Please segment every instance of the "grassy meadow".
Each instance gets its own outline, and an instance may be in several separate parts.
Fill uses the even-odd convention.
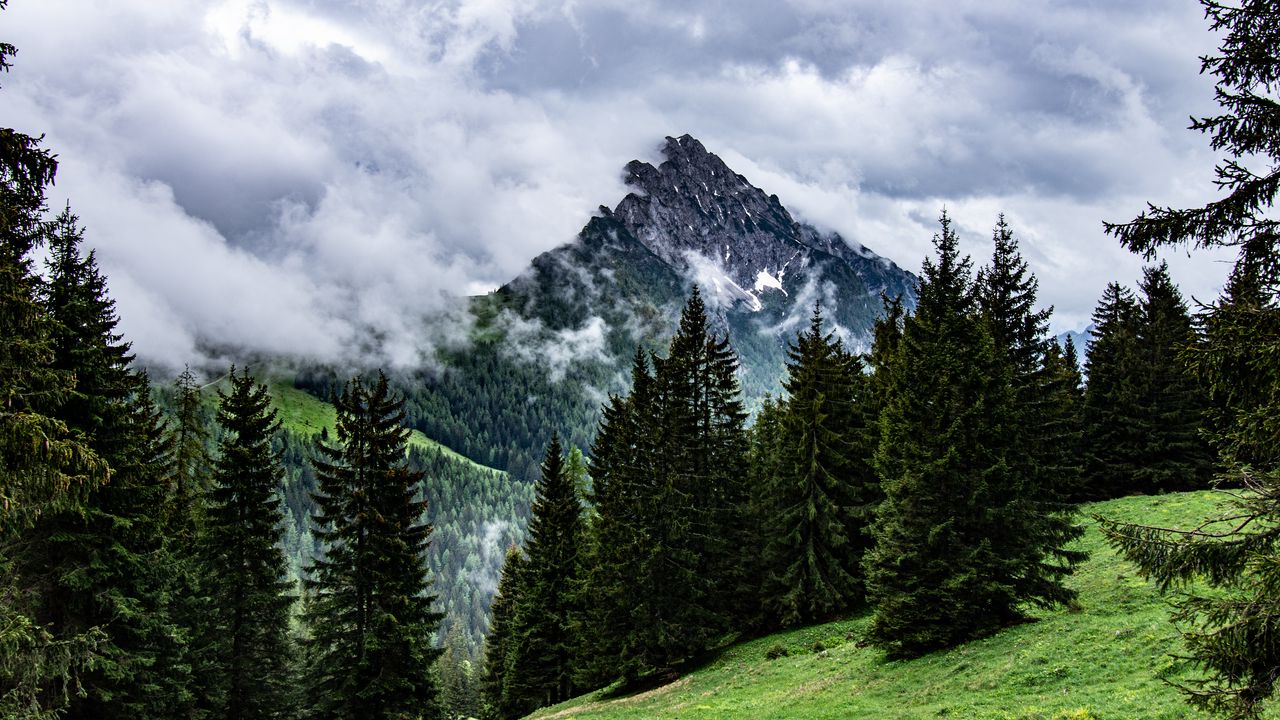
[[[1088,531],[1079,543],[1091,554],[1070,582],[1080,593],[1080,608],[1036,612],[1037,620],[960,647],[908,661],[886,661],[881,652],[861,642],[870,618],[865,616],[790,631],[733,645],[702,667],[665,686],[618,698],[599,691],[534,714],[541,719],[720,718],[872,718],[876,719],[977,718],[1032,720],[1102,720],[1199,718],[1169,683],[1194,676],[1194,667],[1170,656],[1181,647],[1177,631],[1168,621],[1167,599],[1106,544],[1091,515],[1165,526],[1191,526],[1215,510],[1219,497],[1210,491],[1156,496],[1138,496],[1084,506],[1081,518]]]

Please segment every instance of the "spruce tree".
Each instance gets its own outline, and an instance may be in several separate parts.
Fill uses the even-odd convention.
[[[750,604],[735,605],[745,588],[738,572],[746,548],[738,540],[749,510],[745,485],[746,439],[744,410],[737,381],[737,359],[726,336],[716,336],[711,330],[700,292],[694,287],[666,358],[653,357],[654,372],[649,412],[637,408],[639,454],[646,470],[640,477],[638,518],[645,543],[640,607],[634,611],[629,646],[635,648],[635,659],[650,670],[669,671],[683,659],[705,650]]]
[[[109,468],[86,443],[53,414],[75,384],[72,374],[52,368],[52,326],[38,299],[42,282],[33,270],[31,254],[43,240],[44,189],[53,182],[57,164],[53,154],[40,146],[40,139],[6,128],[0,128],[0,717],[41,718],[64,707],[70,699],[69,689],[76,687],[78,673],[91,664],[104,635],[97,627],[76,635],[58,627],[56,637],[38,617],[42,590],[51,584],[59,571],[26,563],[22,578],[17,571],[31,525],[49,513],[83,509],[88,493],[109,478]],[[0,41],[0,72],[8,71],[16,48]],[[8,0],[0,0],[1,11]]]
[[[190,368],[186,368],[175,380],[176,400],[176,411],[171,432],[173,449],[172,472],[167,508],[168,518],[168,535],[182,546],[192,548],[200,531],[212,473],[212,463],[207,448],[209,419],[205,415],[200,389]]]
[[[446,636],[443,653],[437,662],[440,685],[442,716],[445,720],[465,720],[482,716],[479,691],[473,669],[473,663],[467,648],[462,623],[455,622],[450,628]]]
[[[480,692],[483,709],[482,716],[487,720],[512,720],[525,714],[524,706],[509,690],[513,675],[513,656],[518,649],[515,634],[515,615],[522,600],[523,578],[523,556],[515,545],[508,549],[496,593],[491,604],[489,630],[485,640],[484,667],[480,682]]]
[[[862,599],[861,560],[869,544],[870,507],[878,493],[878,485],[863,438],[867,435],[861,406],[864,384],[860,360],[846,351],[833,333],[824,332],[820,306],[815,305],[809,329],[800,333],[790,348],[784,385],[789,395],[781,407],[774,474],[765,479],[770,491],[763,505],[766,529],[764,606],[778,625],[786,626],[826,619],[851,609]]]
[[[627,397],[611,396],[602,413],[590,457],[592,491],[589,500],[594,512],[586,553],[580,556],[578,595],[573,623],[577,646],[574,680],[579,687],[592,688],[607,684],[619,677],[634,677],[642,671],[630,645],[632,610],[642,602],[644,564],[650,560],[639,515],[650,454],[641,434],[643,418],[651,412],[652,379],[647,353],[638,347],[632,363],[632,391]]]
[[[337,446],[319,441],[314,464],[318,483],[312,524],[325,552],[308,570],[308,696],[312,704],[309,716],[326,720],[351,717],[382,719],[438,716],[437,692],[431,670],[441,651],[430,647],[442,614],[433,611],[424,555],[432,527],[421,522],[426,501],[415,500],[415,491],[424,476],[404,466],[408,431],[404,426],[403,400],[391,397],[386,377],[382,373],[370,388],[357,376],[333,399],[337,412]]]
[[[1093,336],[1086,364],[1088,379],[1085,396],[1084,417],[1087,450],[1085,487],[1082,499],[1098,499],[1123,496],[1137,488],[1136,475],[1146,441],[1142,434],[1144,416],[1141,402],[1142,364],[1137,342],[1140,310],[1132,292],[1113,281],[1106,288],[1093,315]]]
[[[278,493],[282,467],[271,443],[281,427],[266,387],[256,382],[246,369],[238,376],[232,368],[230,394],[219,393],[218,425],[222,428],[201,550],[211,601],[201,624],[202,642],[211,658],[202,670],[210,675],[199,680],[213,687],[211,712],[214,717],[242,720],[286,717],[291,704],[291,649],[288,635],[292,584],[286,579],[286,560],[280,547],[283,519]]]
[[[1083,422],[1084,386],[1074,341],[1069,336],[1063,348],[1052,342],[1048,347],[1043,364],[1046,381],[1047,402],[1045,408],[1043,431],[1044,446],[1040,459],[1043,482],[1054,496],[1068,502],[1084,496],[1084,427]]]
[[[101,627],[107,636],[102,659],[81,679],[86,693],[70,702],[67,718],[146,718],[184,712],[192,706],[183,634],[176,625],[168,600],[177,578],[163,533],[168,447],[158,412],[151,402],[148,378],[130,368],[129,346],[116,331],[117,317],[92,253],[81,256],[82,229],[68,209],[49,226],[49,281],[42,301],[53,324],[51,368],[74,375],[77,383],[55,413],[112,467],[111,481],[91,492],[83,511],[44,515],[30,532],[19,573],[34,573],[48,579],[38,617],[61,634],[74,636]]]
[[[694,288],[666,358],[638,351],[633,367],[631,395],[607,403],[591,459],[593,523],[590,554],[582,572],[583,600],[576,624],[582,641],[576,676],[583,687],[594,687],[620,677],[630,681],[651,673],[668,673],[687,658],[705,650],[728,629],[754,615],[754,588],[748,588],[751,516],[746,468],[747,450],[744,412],[737,380],[737,359],[726,337],[712,332],[700,294]]]
[[[542,464],[525,545],[524,578],[520,599],[515,609],[511,633],[516,639],[514,652],[509,659],[511,677],[508,693],[531,710],[563,701],[574,695],[573,671],[574,643],[571,621],[581,536],[581,504],[577,496],[573,479],[566,470],[564,456],[558,435],[553,435]]]
[[[890,369],[888,401],[881,415],[881,440],[875,459],[885,493],[873,527],[876,544],[865,560],[869,597],[874,608],[871,639],[894,655],[910,656],[986,634],[1021,618],[1025,603],[1042,606],[1071,601],[1075,594],[1060,583],[1078,556],[1060,548],[1061,536],[1045,531],[1044,519],[1028,499],[1028,487],[1009,462],[1011,425],[1016,419],[1011,373],[993,339],[992,323],[979,312],[967,258],[960,259],[957,239],[944,212],[941,233],[935,237],[938,261],[925,260],[916,314],[906,319],[900,344]],[[1011,526],[1034,530],[1028,538],[1007,530]]]
[[[1200,579],[1216,591],[1184,599],[1174,619],[1183,629],[1185,647],[1205,676],[1183,687],[1193,705],[1234,718],[1258,718],[1270,703],[1280,671],[1280,648],[1274,628],[1280,623],[1280,457],[1275,418],[1280,418],[1280,250],[1280,224],[1274,213],[1280,157],[1280,116],[1275,111],[1275,91],[1280,85],[1280,10],[1272,0],[1250,0],[1231,4],[1203,1],[1211,29],[1223,37],[1217,54],[1202,58],[1202,71],[1217,76],[1216,94],[1222,113],[1193,121],[1191,128],[1210,135],[1212,147],[1227,156],[1216,170],[1216,183],[1223,196],[1204,206],[1186,209],[1150,207],[1132,222],[1105,226],[1123,245],[1150,258],[1166,245],[1235,248],[1238,253],[1224,297],[1206,308],[1199,322],[1205,339],[1187,352],[1192,371],[1210,393],[1211,439],[1225,468],[1224,480],[1250,489],[1228,497],[1227,522],[1188,530],[1154,528],[1115,523],[1103,525],[1115,545],[1164,586]],[[1255,174],[1246,165],[1258,157],[1268,168]]]
[[[1169,275],[1166,262],[1145,269],[1141,284],[1140,323],[1137,335],[1137,345],[1142,367],[1139,385],[1143,420],[1141,431],[1145,442],[1134,478],[1137,488],[1145,492],[1172,491],[1206,487],[1213,471],[1213,460],[1210,448],[1201,435],[1207,401],[1204,390],[1189,373],[1183,358],[1194,342],[1192,322],[1187,306]]]
[[[981,314],[991,334],[998,362],[1004,365],[1013,399],[1012,422],[1001,439],[1003,459],[1008,471],[999,513],[1000,521],[992,524],[988,537],[1002,559],[1003,576],[997,579],[1010,587],[1013,597],[1032,600],[1044,607],[1073,599],[1062,591],[1062,579],[1085,556],[1065,548],[1084,531],[1074,524],[1072,508],[1064,502],[1064,491],[1079,484],[1061,450],[1071,444],[1074,426],[1059,404],[1068,401],[1064,368],[1053,358],[1058,348],[1048,333],[1048,320],[1053,310],[1037,308],[1038,281],[1022,257],[1010,227],[1001,214],[993,232],[993,253],[991,263],[980,271],[975,289]]]

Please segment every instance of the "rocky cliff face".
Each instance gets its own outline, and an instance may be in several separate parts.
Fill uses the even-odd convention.
[[[915,304],[915,277],[863,246],[797,221],[776,197],[756,187],[689,135],[666,139],[663,162],[656,166],[636,160],[625,165],[626,180],[632,190],[611,210],[603,206],[575,241],[537,257],[528,271],[499,291],[502,305],[555,331],[569,331],[599,317],[608,329],[609,353],[629,356],[637,342],[653,341],[669,331],[693,283],[699,285],[723,328],[728,329],[744,362],[744,387],[749,395],[777,389],[787,342],[804,325],[816,299],[849,345],[860,350],[869,342],[871,325],[882,309],[881,295],[902,296],[909,308]]]

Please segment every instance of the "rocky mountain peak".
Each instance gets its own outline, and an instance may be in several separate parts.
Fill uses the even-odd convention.
[[[837,234],[821,232],[795,220],[777,198],[752,185],[689,134],[667,138],[663,150],[664,160],[657,167],[635,159],[626,165],[626,183],[634,189],[617,206],[611,214],[657,257],[688,275],[692,275],[711,291],[759,308],[761,294],[773,290],[784,292],[784,275],[810,261],[813,251],[854,263],[883,260],[862,246],[852,247]]]
[[[626,181],[636,190],[625,197],[614,210],[614,215],[656,255],[674,267],[722,273],[727,284],[750,289],[764,273],[775,280],[802,249],[802,229],[776,197],[768,195],[735,172],[690,134],[675,138],[668,137],[663,151],[665,159],[658,167],[635,160],[626,166]]]

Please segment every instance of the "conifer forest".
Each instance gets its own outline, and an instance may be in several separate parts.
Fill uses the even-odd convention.
[[[820,202],[789,209],[726,162],[799,195],[840,163],[799,176],[726,147],[724,160],[690,135],[666,138],[661,161],[626,164],[624,199],[592,212],[574,239],[522,255],[523,269],[489,291],[402,293],[401,279],[372,275],[356,286],[318,284],[337,306],[367,289],[376,300],[349,313],[366,318],[415,302],[444,308],[338,337],[330,354],[228,341],[233,316],[201,315],[217,329],[163,358],[142,326],[190,308],[132,310],[152,289],[124,269],[100,204],[60,193],[82,181],[84,143],[55,144],[65,133],[25,124],[38,106],[10,88],[27,68],[5,20],[41,0],[0,0],[0,718],[16,720],[512,720],[523,717],[1275,718],[1280,706],[1280,214],[1280,1],[1189,0],[1213,49],[1197,61],[1215,103],[1191,116],[1189,137],[1217,163],[1195,167],[1195,192],[1122,207],[1123,216],[1088,217],[1119,260],[1077,325],[1055,305],[1069,261],[1051,249],[1033,197],[1011,193],[1001,208],[929,190],[919,238],[854,237],[829,229]],[[444,208],[469,191],[463,170],[455,190],[402,181],[396,197],[371,199],[399,157],[367,148],[356,202],[402,204],[415,193],[440,192]],[[343,222],[303,189],[256,208],[289,228]],[[342,83],[391,83],[336,40],[305,63],[342,68]],[[301,277],[318,271],[248,231],[241,252]],[[506,75],[502,112],[520,113],[517,87],[556,65],[512,69],[488,54],[480,65]],[[394,218],[357,239],[372,254],[398,234],[433,236]],[[353,146],[363,109],[336,102],[321,111]],[[282,305],[258,307],[271,338],[304,334]],[[406,18],[471,18],[482,2],[422,10],[390,3]],[[580,32],[604,6],[571,6],[527,21],[540,28],[563,13]],[[228,307],[249,284],[206,270]],[[443,68],[465,49],[462,30],[431,51]],[[1212,296],[1188,279],[1197,263],[1218,265]],[[444,283],[476,261],[459,255],[422,283]],[[149,197],[188,204],[187,190],[137,184]],[[302,10],[271,0],[277,31]],[[595,171],[568,149],[560,175]],[[503,183],[522,188],[520,160],[508,159]],[[928,247],[905,268],[884,254]],[[890,228],[870,201],[849,209]],[[477,151],[458,133],[456,164]],[[690,24],[696,45],[721,29]],[[605,142],[608,121],[577,141]],[[782,75],[820,71],[795,60]],[[1000,678],[1035,670],[1025,686]],[[900,699],[874,707],[878,691]]]

